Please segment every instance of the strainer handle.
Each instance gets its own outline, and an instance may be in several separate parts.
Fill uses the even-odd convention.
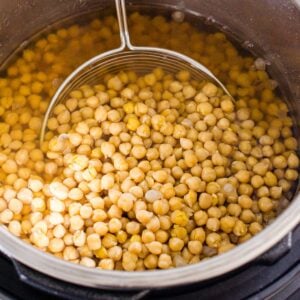
[[[115,4],[117,13],[117,17],[119,28],[121,43],[122,50],[127,48],[131,50],[133,49],[133,47],[130,41],[130,39],[128,27],[127,16],[126,9],[126,5],[125,0],[115,0]]]

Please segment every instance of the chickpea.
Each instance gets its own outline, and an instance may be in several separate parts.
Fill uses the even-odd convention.
[[[166,254],[164,254],[164,253],[160,255],[158,259],[158,267],[162,269],[166,269],[171,267],[170,266],[172,265],[172,260],[170,255]]]
[[[188,248],[191,253],[195,255],[200,254],[202,251],[202,247],[203,247],[201,242],[196,240],[194,241],[189,241],[188,244]]]
[[[22,211],[24,204],[23,206],[23,202],[15,198],[14,198],[10,200],[8,204],[8,208],[15,214],[20,214]]]
[[[200,211],[198,211],[194,214],[194,218],[197,225],[200,226],[205,225],[207,221],[208,217],[207,213],[204,211],[198,210]]]
[[[268,212],[272,210],[273,208],[273,204],[270,198],[267,197],[263,197],[259,199],[258,203],[259,209],[263,212]]]
[[[154,241],[152,242],[151,242],[147,244],[146,245],[146,246],[150,253],[157,255],[159,255],[162,251],[162,244],[160,242]]]
[[[92,234],[88,236],[87,237],[87,244],[90,250],[96,250],[100,248],[101,246],[101,241],[99,235],[95,233],[96,234]]]
[[[199,206],[203,209],[209,209],[207,208],[211,207],[212,203],[213,199],[212,201],[212,196],[209,194],[205,193],[201,193],[199,197]]]
[[[237,236],[244,236],[247,232],[247,227],[245,223],[240,220],[237,220],[235,224],[233,229],[233,233]]]
[[[215,232],[219,230],[220,224],[219,220],[216,218],[208,218],[206,225],[207,229],[211,231]]]
[[[204,180],[206,182],[211,182],[215,180],[216,178],[216,173],[214,169],[210,167],[204,167],[202,170],[201,176],[202,180]]]
[[[209,247],[216,248],[220,245],[221,241],[221,236],[219,234],[215,233],[209,233],[206,238],[206,242]]]
[[[262,225],[257,222],[252,222],[254,223],[251,223],[249,227],[249,231],[251,234],[255,234],[259,233],[262,229]]]
[[[251,198],[249,196],[245,195],[241,195],[240,197],[239,195],[238,201],[239,205],[243,208],[246,209],[250,209],[252,206],[253,202]]]
[[[54,182],[49,185],[49,190],[52,195],[57,198],[61,200],[65,200],[68,196],[68,188],[61,183],[59,182]]]
[[[12,220],[8,225],[8,230],[13,234],[16,236],[20,237],[21,235],[22,230],[20,222],[16,220]]]

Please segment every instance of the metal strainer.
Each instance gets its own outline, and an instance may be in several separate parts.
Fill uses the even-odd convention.
[[[163,48],[153,47],[135,46],[131,44],[128,28],[126,10],[125,0],[115,0],[121,43],[120,47],[100,54],[92,58],[73,71],[64,81],[60,86],[51,100],[45,115],[41,129],[40,140],[41,144],[44,141],[48,120],[51,115],[54,108],[57,104],[64,101],[72,90],[77,88],[86,84],[93,85],[99,84],[99,80],[109,73],[116,73],[120,71],[134,71],[139,74],[145,74],[150,72],[155,68],[160,67],[165,71],[173,74],[183,70],[189,71],[192,79],[201,80],[205,79],[214,82],[221,87],[226,94],[232,96],[218,78],[216,78],[212,72],[200,63],[183,54]]]

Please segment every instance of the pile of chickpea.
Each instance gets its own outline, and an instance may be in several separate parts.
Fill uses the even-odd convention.
[[[40,147],[39,136],[42,120],[50,99],[59,84],[71,70],[96,53],[116,47],[119,43],[117,22],[114,17],[95,19],[86,25],[59,29],[39,39],[27,49],[7,68],[6,75],[0,79],[0,221],[12,233],[42,250],[71,262],[107,270],[133,270],[166,269],[195,263],[229,250],[258,233],[288,205],[287,195],[298,178],[299,159],[296,153],[297,143],[292,131],[293,122],[289,115],[287,106],[274,92],[275,85],[263,68],[254,58],[242,56],[222,33],[200,32],[188,23],[171,21],[160,16],[150,17],[134,13],[129,17],[131,33],[136,44],[150,45],[171,48],[197,59],[211,69],[226,85],[234,97],[235,101],[210,82],[196,82],[185,69],[176,74],[169,74],[157,67],[149,74],[137,74],[131,71],[109,74],[96,86],[86,85],[72,91],[65,102],[57,105],[49,121],[44,143]]]

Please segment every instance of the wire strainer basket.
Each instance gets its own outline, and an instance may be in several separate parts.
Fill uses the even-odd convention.
[[[50,103],[47,110],[43,121],[40,138],[41,144],[45,136],[48,121],[55,106],[59,103],[65,101],[71,91],[85,85],[98,85],[106,74],[114,74],[123,71],[133,71],[139,74],[145,74],[149,73],[155,68],[162,68],[166,73],[175,74],[182,70],[189,71],[192,79],[200,81],[206,80],[216,83],[227,95],[231,96],[227,89],[217,77],[208,69],[204,65],[185,55],[171,50],[157,47],[133,46],[130,40],[127,21],[126,7],[125,0],[115,0],[121,43],[120,47],[100,54],[92,58],[83,64],[71,73],[57,90]]]

